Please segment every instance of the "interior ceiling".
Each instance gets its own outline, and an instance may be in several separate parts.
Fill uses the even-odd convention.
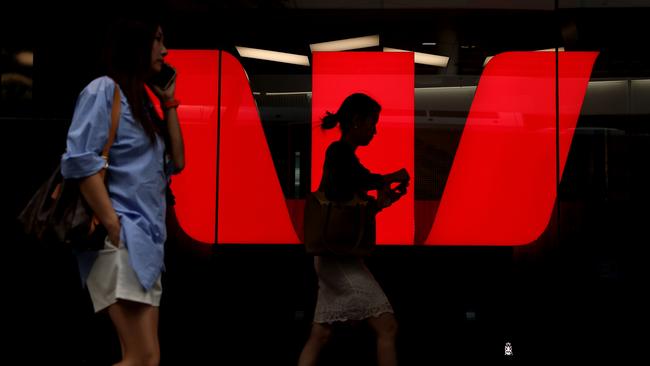
[[[496,11],[482,11],[478,12],[450,10],[439,11],[429,10],[360,10],[356,9],[302,10],[250,10],[215,12],[213,16],[205,15],[205,20],[198,19],[193,11],[186,16],[171,19],[175,29],[168,31],[171,46],[177,43],[183,47],[207,48],[211,47],[225,49],[236,54],[234,46],[244,46],[305,55],[310,55],[309,44],[376,34],[380,35],[380,46],[365,51],[379,51],[386,47],[450,56],[452,60],[447,69],[431,66],[417,65],[417,71],[426,74],[456,75],[461,74],[471,75],[480,74],[486,57],[509,50],[530,50],[551,48],[556,45],[552,14],[548,12],[510,11],[500,13]],[[253,73],[294,73],[307,68],[264,61],[244,60]],[[236,27],[218,21],[227,16]],[[202,39],[196,38],[196,34],[206,34]],[[434,45],[426,45],[422,43],[437,43]],[[527,29],[523,33],[516,29]]]
[[[593,77],[650,76],[650,60],[646,51],[640,45],[645,44],[645,24],[650,14],[650,8],[636,9],[566,9],[555,11],[505,8],[500,10],[492,9],[375,9],[306,9],[301,2],[294,3],[297,8],[287,9],[292,3],[281,9],[239,8],[176,11],[170,20],[169,43],[171,47],[190,48],[218,48],[237,54],[233,46],[247,46],[310,56],[309,44],[314,43],[375,34],[380,34],[380,47],[365,50],[381,52],[382,46],[442,55],[451,57],[449,66],[444,68],[416,64],[416,73],[420,75],[453,76],[480,76],[486,57],[507,51],[548,49],[558,46],[568,50],[600,51]],[[310,74],[308,67],[248,59],[241,59],[249,74]],[[422,44],[436,42],[435,46]]]
[[[380,52],[383,46],[452,57],[447,68],[415,64],[416,80],[426,86],[472,84],[482,72],[485,58],[505,51],[546,49],[559,46],[569,50],[600,51],[593,73],[594,78],[650,77],[650,56],[645,47],[650,7],[630,9],[624,7],[640,3],[636,1],[558,1],[561,9],[553,10],[547,5],[552,1],[474,1],[468,0],[428,1],[375,1],[227,0],[220,2],[193,0],[145,1],[133,4],[118,0],[109,9],[104,2],[95,4],[76,2],[30,6],[32,0],[3,5],[8,22],[0,22],[3,40],[18,47],[35,48],[35,64],[44,60],[63,69],[87,62],[73,57],[59,58],[60,52],[81,56],[94,53],[101,43],[102,19],[110,19],[112,12],[123,15],[125,9],[131,9],[129,13],[150,12],[155,9],[163,14],[167,46],[179,49],[222,49],[237,55],[234,46],[247,46],[310,56],[309,44],[339,39],[376,34],[380,34],[380,46],[366,50]],[[303,91],[311,73],[310,67],[240,58],[253,83],[256,75],[282,75],[299,76],[294,80],[306,80],[289,89]],[[12,7],[19,5],[21,9],[12,12]],[[568,8],[574,4],[583,8]],[[40,13],[49,15],[39,19]],[[603,9],[598,6],[617,7]],[[437,45],[422,45],[433,42]]]

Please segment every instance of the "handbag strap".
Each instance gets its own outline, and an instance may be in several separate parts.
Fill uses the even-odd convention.
[[[119,86],[115,81],[115,85],[113,99],[111,117],[111,126],[108,139],[103,149],[101,154],[102,158],[106,161],[105,167],[108,167],[109,152],[112,145],[115,139],[117,130],[119,123],[121,108],[121,100]]]

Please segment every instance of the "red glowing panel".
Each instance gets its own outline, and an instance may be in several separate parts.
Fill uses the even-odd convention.
[[[414,177],[414,68],[413,53],[353,52],[314,52],[313,57],[312,88],[312,162],[311,188],[313,192],[317,189],[321,179],[325,152],[330,143],[340,138],[339,128],[325,131],[320,128],[321,119],[327,111],[335,113],[342,102],[349,95],[358,91],[367,94],[382,104],[382,108],[375,138],[367,147],[360,147],[357,151],[357,155],[362,163],[373,172],[385,174],[405,167]],[[413,185],[409,193],[391,207],[381,212],[377,217],[377,243],[382,244],[412,244],[414,236],[414,204]]]
[[[548,225],[556,197],[556,69],[555,54],[551,52],[508,52],[496,56],[487,65],[480,80],[445,189],[427,244],[468,245],[525,245],[537,239]],[[560,171],[563,169],[589,78],[597,52],[560,52],[559,56],[560,144]]]
[[[230,54],[222,52],[222,68],[220,141],[218,227],[218,243],[294,244],[299,241],[293,226],[267,143],[256,104],[253,98],[247,77],[241,64]]]
[[[174,50],[169,52],[165,60],[177,69],[175,97],[182,102],[177,110],[184,138],[186,166],[180,174],[173,176],[171,187],[176,199],[175,210],[180,226],[187,234],[198,242],[213,243],[215,235],[216,199],[216,187],[217,101],[218,69],[219,51]]]

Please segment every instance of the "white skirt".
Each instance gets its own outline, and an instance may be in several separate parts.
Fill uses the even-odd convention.
[[[314,317],[314,323],[326,323],[343,322],[351,320],[361,320],[378,316],[384,313],[393,313],[393,309],[382,289],[364,263],[362,258],[353,258],[330,256],[316,256],[314,263],[319,282],[318,297]]]
[[[95,312],[98,312],[117,302],[118,299],[127,300],[147,304],[158,307],[162,293],[161,277],[159,277],[153,287],[147,292],[140,283],[134,270],[129,262],[128,250],[122,242],[119,248],[115,247],[107,237],[104,244],[104,249],[100,250],[88,276],[86,283],[92,300]]]

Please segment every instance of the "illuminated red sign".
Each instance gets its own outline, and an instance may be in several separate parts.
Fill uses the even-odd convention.
[[[597,52],[559,52],[558,57],[559,118],[556,122],[556,55],[551,52],[509,52],[495,56],[486,66],[479,83],[432,227],[424,244],[439,245],[524,245],[536,240],[548,224],[556,198],[556,161],[562,174],[589,78]],[[182,228],[197,241],[208,243],[296,244],[300,242],[278,179],[245,71],[236,58],[226,52],[212,51],[171,51],[167,60],[178,68],[177,95],[184,102],[179,111],[186,142],[186,168],[182,174],[174,178],[172,187],[177,198],[176,213]],[[406,167],[414,178],[414,70],[412,53],[343,52],[339,53],[314,53],[312,76],[312,190],[320,181],[324,148],[338,135],[336,131],[323,132],[317,127],[325,110],[335,110],[346,95],[359,91],[367,93],[383,105],[377,136],[370,146],[358,150],[361,161],[373,171],[386,172]],[[378,215],[378,244],[413,244],[415,216],[412,188],[402,201]],[[556,153],[557,135],[559,139],[559,157]]]

